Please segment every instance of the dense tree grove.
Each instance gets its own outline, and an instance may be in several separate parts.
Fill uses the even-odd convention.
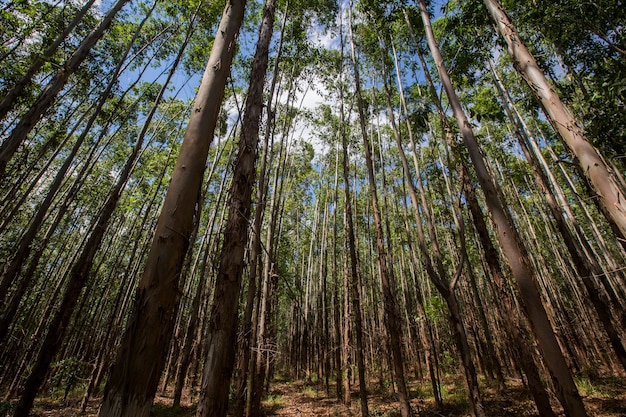
[[[0,20],[0,414],[27,417],[42,398],[74,399],[81,412],[96,401],[99,416],[149,416],[158,393],[171,393],[173,410],[192,405],[196,416],[264,416],[263,402],[275,380],[306,380],[362,416],[375,415],[369,400],[373,391],[393,394],[402,417],[420,415],[422,402],[430,399],[439,410],[452,400],[445,380],[458,379],[467,415],[490,416],[487,391],[505,392],[518,384],[534,403],[533,415],[580,417],[595,415],[580,388],[583,381],[607,380],[626,387],[626,38],[626,7],[621,0],[523,2],[506,0],[393,1],[273,0],[172,0],[34,1],[4,0]]]

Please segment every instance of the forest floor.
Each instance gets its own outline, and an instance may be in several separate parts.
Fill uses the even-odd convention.
[[[267,416],[360,416],[359,392],[352,392],[350,408],[338,402],[334,396],[327,395],[323,386],[300,381],[294,382],[280,381],[271,386],[270,394],[264,403]],[[445,393],[443,407],[437,407],[427,382],[409,382],[412,408],[419,417],[461,417],[470,416],[469,407],[463,384],[463,376],[447,377],[442,388]],[[588,380],[579,381],[579,389],[583,397],[589,415],[599,417],[626,417],[626,381],[619,379],[607,379],[592,382]],[[494,388],[484,388],[482,393],[486,415],[496,417],[526,417],[537,416],[533,400],[519,381],[509,380],[503,393]],[[396,395],[383,390],[373,390],[368,397],[369,412],[371,417],[399,417],[400,413]],[[564,415],[559,406],[553,403],[555,411],[560,416]]]
[[[315,384],[308,381],[289,381],[280,378],[272,384],[269,394],[263,405],[266,416],[302,416],[306,417],[321,416],[360,416],[359,394],[353,390],[349,407],[337,401],[333,394],[335,385],[331,385],[331,395],[328,396],[322,383]],[[417,415],[423,417],[462,417],[469,416],[469,408],[465,393],[462,375],[446,377],[443,382],[444,406],[437,408],[428,382],[409,381],[413,408]],[[577,381],[590,417],[626,417],[626,380],[611,378],[591,382],[587,379]],[[483,384],[483,396],[486,415],[496,417],[526,417],[537,416],[533,401],[519,381],[509,380],[503,393]],[[73,417],[79,415],[80,392],[76,390],[74,395],[70,395],[66,405],[53,395],[36,401],[35,407],[31,415],[39,417]],[[397,397],[386,389],[375,388],[374,382],[368,397],[370,417],[395,417],[400,416]],[[151,415],[155,417],[193,417],[195,408],[188,394],[183,397],[183,406],[177,409],[171,408],[172,396],[169,391],[157,397]],[[90,401],[86,411],[82,416],[96,417],[101,398],[95,398]],[[557,405],[553,403],[558,416],[564,416]],[[3,411],[0,406],[0,417]]]

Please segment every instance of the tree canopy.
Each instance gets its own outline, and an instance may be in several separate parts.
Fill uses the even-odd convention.
[[[463,409],[475,417],[496,414],[494,397],[517,387],[532,396],[534,416],[587,416],[596,413],[583,382],[614,380],[622,399],[626,370],[626,184],[624,180],[626,136],[626,8],[621,0],[522,2],[504,0],[396,1],[206,0],[6,1],[0,13],[0,385],[0,412],[25,417],[46,398],[61,398],[84,411],[95,406],[101,416],[149,415],[155,396],[171,389],[174,406],[199,404],[195,415],[261,415],[272,381],[305,379],[361,415],[377,415],[370,402],[374,392],[393,392],[403,417],[455,401],[447,385],[461,387]],[[351,405],[350,393],[358,391],[359,406]]]

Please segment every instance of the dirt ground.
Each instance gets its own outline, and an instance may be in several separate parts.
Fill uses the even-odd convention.
[[[358,393],[352,393],[352,404],[348,407],[327,396],[323,387],[299,381],[295,382],[280,382],[272,386],[270,394],[264,404],[268,416],[360,416],[360,407]],[[592,384],[586,380],[580,387],[589,416],[604,417],[626,417],[626,380],[606,380]],[[433,399],[421,399],[425,385],[414,382],[409,384],[412,399],[411,403],[416,415],[424,417],[464,417],[470,415],[464,389],[457,386],[463,379],[455,378],[444,385],[444,405],[438,409]],[[506,391],[500,392],[493,388],[483,389],[483,398],[486,415],[496,417],[529,417],[538,415],[531,397],[527,394],[520,381],[508,381]],[[395,417],[400,415],[396,396],[388,393],[372,392],[368,397],[369,412],[371,417]],[[564,416],[559,406],[553,401],[555,412],[560,416]]]
[[[304,381],[293,381],[279,380],[272,385],[268,396],[263,405],[266,416],[360,416],[360,408],[358,392],[352,392],[351,406],[347,406],[333,398],[334,387],[331,386],[331,396],[327,395],[323,385]],[[425,382],[410,382],[411,404],[417,416],[428,417],[464,417],[470,415],[461,376],[447,378],[443,385],[444,399],[443,407],[438,408],[428,391],[430,386]],[[626,379],[606,379],[592,382],[587,380],[579,381],[579,388],[590,417],[626,417]],[[483,399],[487,417],[526,417],[537,416],[533,402],[521,385],[521,381],[509,380],[504,392],[499,392],[493,387],[483,387]],[[78,416],[79,393],[69,398],[66,406],[53,397],[37,400],[32,415],[39,417],[71,417]],[[395,417],[400,415],[396,396],[387,389],[376,389],[373,382],[368,400],[370,417]],[[171,406],[172,396],[170,392],[157,396],[151,415],[155,417],[190,417],[194,415],[194,400],[187,392],[183,399],[183,406],[175,411]],[[95,398],[90,401],[86,411],[82,416],[96,417],[101,398]],[[564,416],[559,406],[553,401],[554,408],[558,416]]]

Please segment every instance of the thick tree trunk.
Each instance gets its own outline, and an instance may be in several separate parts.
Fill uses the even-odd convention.
[[[200,399],[196,413],[197,417],[226,415],[230,388],[230,382],[234,365],[237,327],[237,309],[243,269],[244,255],[248,234],[248,221],[251,210],[252,191],[256,177],[255,164],[258,155],[259,125],[263,104],[263,92],[268,63],[269,47],[272,35],[276,4],[275,0],[267,0],[265,4],[254,61],[253,61],[239,147],[239,153],[235,163],[228,220],[226,224],[218,274],[215,286],[214,302],[211,310],[208,340],[208,353],[206,359]]]
[[[205,230],[201,247],[198,252],[203,254],[197,284],[196,293],[193,300],[185,334],[183,347],[181,350],[176,372],[176,377],[174,391],[173,406],[176,407],[180,405],[187,374],[192,358],[191,354],[194,343],[196,340],[198,324],[200,323],[201,307],[203,296],[209,284],[206,279],[207,273],[207,267],[209,263],[209,257],[212,253],[212,249],[217,243],[217,238],[214,233],[214,228],[216,220],[222,204],[227,176],[223,176],[219,189],[214,197],[215,205]],[[207,182],[209,182],[220,159],[225,147],[223,147],[216,152],[211,171],[208,176]],[[232,147],[226,159],[230,161],[236,148]]]
[[[103,417],[132,416],[148,416],[167,354],[180,294],[178,279],[189,243],[188,239],[193,229],[195,208],[201,186],[209,146],[212,140],[235,48],[236,38],[243,19],[245,1],[232,0],[226,5],[213,47],[194,106],[155,232],[154,238],[137,294],[134,308],[106,389],[99,415]]]

